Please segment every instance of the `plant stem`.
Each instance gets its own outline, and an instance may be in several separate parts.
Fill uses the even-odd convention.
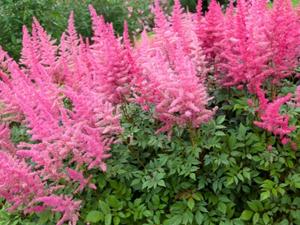
[[[122,104],[121,108],[123,113],[125,117],[128,122],[132,122],[132,119],[129,114],[127,108],[127,102],[123,103],[125,104]]]
[[[197,146],[195,138],[196,136],[196,132],[195,128],[193,128],[190,124],[188,131],[189,129],[189,134],[190,140],[192,144],[193,149],[195,149]]]
[[[132,150],[130,146],[128,146],[129,151],[130,151],[132,156],[134,156],[134,157],[143,168],[145,168],[145,166],[143,162],[141,160],[139,156],[139,153],[133,150],[133,148]]]

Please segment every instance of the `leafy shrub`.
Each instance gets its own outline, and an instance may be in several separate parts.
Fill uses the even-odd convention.
[[[126,22],[122,39],[116,37],[111,26],[90,6],[92,21],[93,37],[86,41],[79,37],[75,30],[73,14],[69,17],[68,28],[61,37],[60,45],[55,45],[36,19],[33,23],[31,34],[23,26],[23,44],[20,63],[16,63],[4,51],[0,50],[0,97],[1,101],[0,158],[0,191],[1,201],[0,224],[106,224],[143,224],[148,225],[211,224],[300,224],[299,191],[300,187],[299,144],[299,109],[300,89],[297,85],[300,50],[299,9],[294,9],[288,0],[278,0],[271,8],[260,1],[253,1],[251,6],[240,0],[236,8],[231,4],[224,14],[218,3],[212,0],[207,14],[203,17],[200,3],[196,15],[183,12],[179,1],[175,1],[171,17],[166,17],[157,0],[154,7],[155,19],[154,33],[150,38],[145,31],[139,43],[132,47],[129,40],[128,27]]]

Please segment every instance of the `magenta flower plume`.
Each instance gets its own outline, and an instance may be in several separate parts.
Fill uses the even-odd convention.
[[[4,115],[0,122],[8,123],[16,121],[27,127],[32,141],[15,146],[9,141],[10,132],[6,125],[1,125],[0,134],[1,139],[0,144],[1,150],[0,159],[2,167],[0,165],[0,197],[4,197],[9,203],[13,205],[12,209],[21,209],[26,213],[34,211],[40,212],[49,206],[53,211],[62,212],[62,217],[57,224],[62,224],[67,221],[71,224],[77,224],[80,202],[69,197],[60,197],[55,194],[66,186],[60,184],[62,179],[69,186],[79,183],[78,187],[75,191],[82,191],[85,187],[96,188],[90,181],[92,177],[87,175],[89,170],[94,169],[106,170],[105,160],[110,156],[109,152],[111,144],[116,143],[118,135],[122,132],[120,124],[120,116],[117,104],[122,101],[116,96],[123,97],[123,89],[130,91],[130,82],[127,78],[133,74],[133,60],[131,52],[129,37],[123,43],[114,37],[112,27],[105,24],[106,31],[101,33],[111,42],[100,48],[105,54],[113,50],[107,48],[113,46],[117,51],[116,60],[121,63],[112,65],[98,64],[103,58],[95,53],[98,47],[92,46],[77,35],[74,24],[74,18],[71,12],[67,31],[63,34],[60,45],[56,46],[35,18],[31,35],[27,28],[23,26],[23,46],[20,66],[7,55],[4,51],[0,50],[0,112]],[[108,78],[106,73],[99,73],[99,66],[103,67],[106,72],[111,71],[113,77]],[[115,97],[110,98],[118,89],[122,89]],[[66,100],[70,102],[69,106],[65,105]],[[43,201],[44,206],[36,205]],[[86,168],[84,174],[82,168]],[[106,92],[109,87],[110,93]],[[76,169],[71,169],[74,165]]]
[[[220,42],[223,40],[224,36],[224,16],[222,12],[221,7],[217,2],[216,0],[212,0],[210,3],[208,12],[206,14],[203,20],[199,21],[198,26],[198,32],[197,30],[198,37],[202,42],[202,46],[204,50],[208,60],[212,66],[214,62],[219,60],[218,57],[222,50],[220,47]]]
[[[171,133],[173,126],[178,125],[183,127],[190,126],[195,128],[208,121],[212,118],[214,111],[207,109],[209,99],[205,85],[205,80],[207,71],[205,57],[197,37],[196,30],[192,25],[192,18],[183,14],[180,6],[179,1],[175,1],[174,9],[171,21],[167,20],[159,6],[159,1],[157,1],[154,10],[156,18],[155,36],[151,44],[146,35],[143,35],[141,43],[137,51],[137,62],[141,69],[141,75],[136,90],[136,101],[141,104],[145,109],[153,105],[155,109],[155,117],[164,124],[158,131]]]
[[[101,86],[101,90],[109,101],[114,104],[118,104],[128,100],[131,93],[131,82],[136,72],[136,66],[133,61],[131,55],[130,41],[126,35],[122,45],[121,40],[116,38],[111,24],[105,24],[103,17],[98,16],[94,8],[89,6],[92,19],[93,30],[94,34],[90,54],[91,63],[94,68],[94,73],[102,84]]]
[[[64,196],[48,196],[46,197],[41,197],[36,199],[37,202],[42,202],[45,206],[50,207],[53,211],[62,213],[63,214],[62,218],[58,221],[57,225],[63,225],[65,221],[66,223],[68,220],[70,225],[76,225],[79,217],[78,213],[80,206],[81,201],[76,201],[72,200],[72,198]]]
[[[24,161],[12,156],[9,153],[3,152],[7,150],[1,146],[0,157],[0,197],[4,198],[12,205],[9,210],[15,210],[15,209],[28,207],[26,211],[31,211],[33,204],[33,200],[37,197],[43,196],[45,194],[44,189],[44,185],[42,181],[36,172],[32,172],[30,167]]]
[[[287,139],[288,140],[286,136],[292,132],[296,128],[294,127],[289,126],[289,116],[287,115],[281,115],[279,111],[281,106],[291,99],[291,94],[285,95],[287,96],[277,98],[277,99],[267,105],[266,107],[260,115],[261,121],[256,121],[253,123],[257,126],[267,130],[268,131],[279,137],[281,141],[285,144]]]
[[[0,149],[3,151],[5,151],[11,154],[11,155],[15,155],[15,154],[17,150],[16,148],[10,139],[10,134],[11,136],[10,130],[8,126],[9,125],[4,124],[0,124]]]

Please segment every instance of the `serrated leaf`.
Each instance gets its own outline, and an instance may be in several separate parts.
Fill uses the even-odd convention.
[[[289,225],[289,221],[287,219],[283,219],[279,224],[280,225]]]
[[[182,221],[182,216],[180,215],[176,215],[172,217],[165,222],[164,225],[180,225]]]
[[[227,135],[222,131],[219,131],[215,132],[216,137],[217,136],[221,136],[220,137]]]
[[[248,205],[250,208],[251,209],[255,212],[261,211],[260,210],[264,207],[262,207],[262,203],[261,202],[257,200],[253,200],[253,201],[248,202]]]
[[[185,212],[182,217],[182,224],[187,225],[187,224],[191,224],[193,220],[193,216],[194,217],[192,212],[188,211],[185,211]]]
[[[98,211],[94,210],[92,211],[91,211],[87,214],[86,219],[87,222],[95,223],[99,222],[102,218],[102,213]]]
[[[253,214],[253,212],[249,210],[244,210],[241,215],[240,218],[243,220],[247,221],[251,219]]]
[[[226,213],[227,207],[225,203],[221,202],[218,204],[218,210],[224,214]]]
[[[149,217],[153,215],[152,211],[148,210],[145,210],[143,213],[144,216]]]
[[[187,205],[190,210],[194,210],[193,209],[195,205],[195,202],[193,198],[189,198],[187,204]]]
[[[270,192],[268,191],[264,192],[262,192],[260,196],[260,200],[262,201],[267,199],[270,198]]]
[[[100,200],[99,202],[99,206],[101,210],[103,213],[104,214],[110,214],[110,210],[111,212],[110,208],[106,202]]]
[[[273,188],[275,185],[275,183],[273,181],[269,180],[265,180],[263,184],[261,186],[265,189],[269,190]]]
[[[196,176],[195,173],[191,173],[189,176],[191,179],[196,180]]]
[[[106,214],[105,217],[105,225],[111,225],[112,219],[112,215],[110,214]]]
[[[121,205],[120,206],[120,202],[115,196],[111,195],[113,196],[109,196],[107,200],[108,204],[112,207],[115,208],[119,208]]]
[[[223,123],[225,120],[225,116],[223,115],[219,116],[218,117],[216,120],[216,123],[219,125]]]
[[[119,225],[121,221],[120,217],[116,216],[113,218],[113,224],[115,225]]]
[[[159,186],[166,187],[164,180],[160,180],[158,183]]]
[[[193,194],[193,198],[197,201],[199,201],[203,199],[203,197],[201,193],[197,192]]]
[[[270,220],[270,218],[267,213],[264,213],[263,216],[263,222],[267,225],[269,224]]]
[[[257,222],[258,222],[260,217],[259,213],[255,213],[253,217],[253,221],[252,219],[253,223],[253,224],[257,224]]]
[[[141,182],[140,179],[135,179],[131,182],[131,186],[134,186],[140,183]]]
[[[203,214],[199,211],[197,211],[195,217],[195,219],[197,223],[197,225],[201,225],[203,222],[204,218]]]

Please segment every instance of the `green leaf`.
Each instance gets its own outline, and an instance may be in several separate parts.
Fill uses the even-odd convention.
[[[197,224],[197,225],[201,225],[203,223],[204,219],[204,218],[203,214],[199,211],[197,211],[195,217]]]
[[[188,206],[190,210],[194,210],[193,209],[195,205],[195,202],[193,198],[189,198],[187,203],[187,207]]]
[[[268,191],[264,192],[262,192],[260,196],[260,200],[262,201],[267,199],[270,198],[270,192]]]
[[[182,221],[182,216],[180,215],[176,215],[172,217],[165,222],[164,225],[180,225]]]
[[[265,180],[263,184],[261,185],[264,189],[268,190],[272,189],[275,185],[275,183],[273,181],[269,180]]]
[[[222,116],[218,116],[217,120],[216,118],[216,123],[219,125],[223,123],[225,121],[225,117],[223,114]]]
[[[112,215],[110,214],[106,214],[105,217],[105,225],[111,225],[112,219]]]
[[[102,216],[101,212],[94,210],[92,211],[91,211],[87,214],[86,219],[87,222],[95,223],[99,222],[102,218]]]
[[[269,224],[270,220],[270,218],[267,213],[264,213],[263,216],[263,222],[267,225]]]
[[[227,135],[222,131],[219,131],[215,132],[216,137],[217,136],[221,136],[219,137],[224,136]]]
[[[280,225],[289,225],[289,221],[287,219],[283,219],[279,224]]]
[[[221,202],[218,204],[218,210],[224,214],[226,214],[227,207],[225,203]]]
[[[39,216],[38,224],[46,224],[46,223],[51,217],[51,211],[47,210],[47,211],[40,213]]]
[[[115,225],[119,225],[121,221],[120,217],[116,216],[113,218],[113,224]]]
[[[255,212],[256,212],[260,211],[263,207],[261,202],[257,200],[253,200],[253,201],[248,202],[248,206]]]
[[[197,201],[199,201],[203,199],[203,197],[201,193],[197,192],[193,194],[193,198]]]
[[[182,216],[182,224],[187,225],[187,224],[191,224],[193,220],[193,216],[194,217],[192,212],[190,211],[185,211],[183,215]]]
[[[253,217],[253,224],[257,224],[257,222],[258,222],[260,217],[259,213],[255,213]]]
[[[106,202],[99,200],[99,206],[101,210],[103,213],[104,214],[110,214],[111,211],[110,208]]]
[[[240,218],[243,220],[247,221],[251,219],[253,214],[253,212],[249,210],[244,210],[241,215]]]
[[[164,180],[160,180],[158,183],[159,186],[166,187]]]
[[[300,220],[300,210],[295,210],[291,211],[291,216],[296,220]]]
[[[196,176],[195,173],[191,173],[189,176],[191,179],[196,180]]]
[[[245,127],[241,122],[240,125],[241,126],[239,126],[237,138],[240,140],[243,140],[245,137],[246,133],[248,129],[249,128]]]
[[[152,211],[148,210],[145,210],[143,213],[144,216],[149,217],[153,215]]]
[[[112,195],[113,196],[109,196],[107,200],[108,204],[112,207],[114,208],[118,208],[121,207],[120,201],[114,196]]]

